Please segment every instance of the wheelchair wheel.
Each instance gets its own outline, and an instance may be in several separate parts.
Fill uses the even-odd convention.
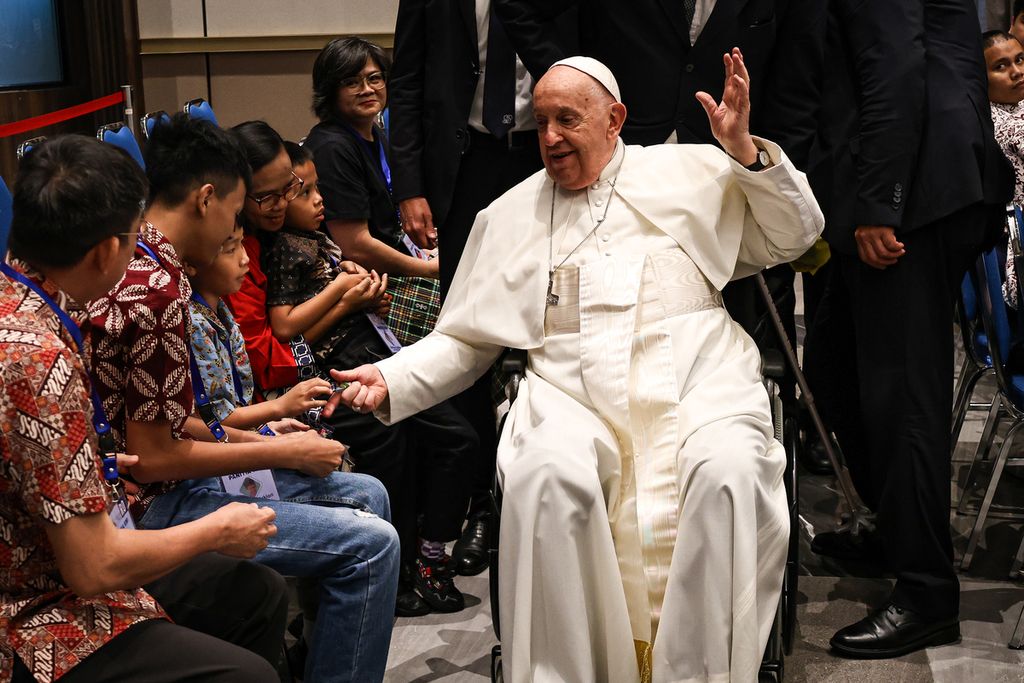
[[[493,646],[491,653],[491,679],[492,683],[503,683],[503,676],[501,654],[501,645],[500,644]]]
[[[790,516],[790,538],[782,598],[783,620],[783,643],[785,655],[791,655],[795,638],[797,614],[799,571],[799,490],[797,468],[799,441],[799,430],[797,418],[791,416],[785,419],[783,442],[787,460],[787,468],[785,480]]]

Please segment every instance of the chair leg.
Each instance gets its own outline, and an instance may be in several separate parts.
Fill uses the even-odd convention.
[[[1024,608],[1023,606],[1015,628],[1011,638],[1007,646],[1012,649],[1024,649]]]
[[[951,430],[951,453],[955,451],[966,417],[971,405],[970,401],[978,382],[985,373],[985,368],[976,368],[958,384],[958,392],[954,406]]]
[[[965,382],[972,363],[970,356],[966,354],[957,375],[957,377],[954,394],[955,398],[953,412],[953,418],[955,422],[957,411],[957,407],[961,401],[965,386]]]
[[[1004,469],[1016,432],[1024,425],[1024,421],[1018,421],[1010,429],[1003,443],[993,467],[992,475],[987,488],[986,493],[970,536],[967,549],[961,561],[961,569],[966,571],[970,566],[974,554],[980,541],[986,519],[992,504],[993,499]]]
[[[1020,578],[1020,573],[1023,566],[1024,568],[1024,539],[1023,537],[1019,546],[1012,565],[1010,575],[1012,579]]]
[[[969,512],[966,504],[969,498],[968,493],[972,490],[975,474],[976,476],[978,461],[987,460],[995,435],[999,419],[999,414],[1001,407],[1000,395],[997,391],[993,398],[986,420],[984,428],[969,469],[962,493],[957,505],[958,514],[965,514]]]

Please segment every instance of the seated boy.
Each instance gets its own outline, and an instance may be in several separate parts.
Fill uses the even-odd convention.
[[[149,484],[143,492],[138,521],[143,528],[162,529],[195,519],[237,500],[253,502],[248,496],[226,493],[221,476],[272,469],[279,499],[259,499],[276,512],[279,534],[254,558],[286,575],[320,580],[320,606],[304,680],[323,681],[378,681],[383,678],[392,625],[387,611],[394,598],[398,570],[397,539],[390,525],[386,492],[373,478],[337,472],[344,447],[309,430],[272,437],[224,426],[229,443],[216,443],[203,423],[193,419],[188,438],[182,438],[194,405],[188,334],[191,288],[182,271],[182,261],[204,266],[212,263],[232,235],[251,178],[246,158],[233,135],[209,123],[178,115],[155,131],[146,148],[146,166],[150,184],[150,202],[135,254],[121,283],[89,308],[97,337],[94,352],[100,388],[115,437],[140,459],[131,471],[137,480]]]
[[[104,419],[94,413],[85,350],[89,343],[83,305],[102,295],[123,275],[134,247],[146,186],[141,170],[123,151],[82,135],[48,139],[23,159],[18,173],[11,230],[12,259],[0,281],[0,410],[5,417],[0,435],[0,515],[6,532],[0,535],[0,680],[85,683],[143,680],[277,681],[268,659],[277,660],[283,635],[286,594],[282,579],[263,567],[231,558],[254,556],[275,532],[273,510],[237,503],[174,529],[151,531],[117,528],[106,511],[113,510],[111,491],[122,493],[112,461],[132,465],[136,456],[118,456],[102,448],[96,434]],[[185,627],[203,621],[204,629],[232,639],[233,644]],[[176,623],[170,623],[152,595],[165,602]],[[179,589],[184,582],[199,588],[188,596]],[[206,584],[219,588],[219,596],[205,590]],[[215,624],[221,611],[230,623]],[[264,659],[237,645],[262,652]]]
[[[430,611],[453,612],[464,608],[464,600],[447,568],[444,543],[458,538],[468,505],[468,483],[466,475],[479,456],[477,439],[463,418],[446,402],[397,425],[386,427],[370,416],[348,411],[337,412],[328,422],[347,443],[357,471],[372,475],[383,481],[392,502],[393,519],[401,540],[403,568],[396,611],[400,616],[416,616]],[[268,282],[268,313],[275,336],[283,340],[305,332],[317,321],[306,312],[313,306],[349,302],[351,311],[313,344],[314,355],[322,371],[380,359],[395,352],[397,340],[385,341],[380,332],[387,327],[370,312],[379,311],[388,276],[345,274],[340,268],[342,253],[335,243],[319,229],[325,215],[311,153],[297,144],[285,143],[296,176],[303,180],[302,192],[288,204],[284,226],[268,252],[264,263]]]

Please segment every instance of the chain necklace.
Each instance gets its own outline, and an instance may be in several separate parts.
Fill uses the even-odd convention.
[[[608,199],[601,217],[597,219],[593,227],[572,249],[558,264],[553,266],[553,230],[555,199],[557,192],[557,186],[553,181],[552,188],[552,194],[549,223],[549,273],[546,297],[546,304],[552,306],[557,305],[559,301],[559,296],[553,293],[553,280],[555,272],[568,261],[571,256],[592,236],[606,219],[614,194],[614,190],[618,176],[618,172],[610,182],[610,189]],[[566,219],[571,218],[572,206],[570,204],[570,216]]]

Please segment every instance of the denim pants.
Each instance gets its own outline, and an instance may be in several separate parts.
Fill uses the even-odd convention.
[[[288,576],[317,579],[319,586],[319,607],[304,680],[318,682],[366,682],[383,680],[391,636],[399,566],[399,541],[390,520],[390,509],[386,490],[376,479],[363,475],[335,472],[324,478],[311,477],[292,470],[273,470],[280,501],[226,495],[218,477],[184,481],[173,490],[156,498],[140,521],[140,528],[164,528],[195,520],[231,502],[253,502],[275,510],[278,533],[254,559]]]

